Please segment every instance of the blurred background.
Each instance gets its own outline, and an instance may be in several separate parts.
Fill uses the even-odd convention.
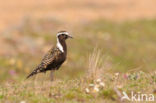
[[[146,72],[153,72],[156,68],[156,1],[154,0],[85,0],[55,0],[9,0],[1,0],[0,3],[0,82],[9,81],[16,81],[24,79],[37,65],[40,61],[43,56],[51,47],[55,45],[56,41],[56,33],[60,30],[65,30],[69,32],[75,39],[67,41],[68,47],[68,58],[59,71],[56,72],[56,77],[61,79],[66,78],[75,78],[79,77],[84,74],[88,65],[89,53],[90,55],[95,47],[101,50],[107,64],[107,70],[110,72],[124,72],[136,70],[142,70]],[[45,77],[42,73],[39,77]],[[49,77],[47,73],[47,78]]]

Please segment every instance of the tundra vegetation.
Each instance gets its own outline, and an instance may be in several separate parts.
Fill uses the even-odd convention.
[[[90,22],[80,23],[76,25],[72,25],[68,30],[75,39],[67,41],[68,47],[68,55],[67,60],[60,69],[61,70],[55,72],[55,79],[52,83],[49,78],[49,72],[37,75],[27,80],[25,78],[37,65],[40,61],[44,53],[52,46],[56,43],[56,34],[59,29],[59,25],[65,25],[63,22],[51,19],[42,20],[36,20],[28,19],[21,24],[14,28],[8,29],[7,32],[3,32],[1,36],[5,47],[1,54],[3,54],[0,58],[0,102],[3,103],[69,103],[111,103],[122,102],[121,98],[123,90],[130,96],[132,90],[135,93],[152,94],[156,96],[156,33],[156,20],[144,20],[116,23],[101,19]],[[125,100],[127,102],[131,101]]]

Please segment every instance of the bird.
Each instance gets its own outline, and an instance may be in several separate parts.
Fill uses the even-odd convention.
[[[39,73],[45,73],[47,71],[51,71],[51,76],[53,76],[53,71],[58,70],[63,63],[65,62],[67,55],[67,49],[66,40],[70,38],[73,38],[68,32],[63,30],[64,31],[60,31],[58,32],[56,38],[57,36],[57,41],[56,46],[53,47],[45,54],[40,63],[36,68],[37,69],[35,69],[25,78],[27,79]],[[53,79],[53,78],[54,77],[50,78]]]

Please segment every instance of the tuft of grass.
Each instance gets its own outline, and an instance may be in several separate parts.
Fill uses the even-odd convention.
[[[88,71],[88,75],[89,77],[88,78],[92,79],[90,80],[95,80],[101,77],[102,73],[101,73],[103,70],[101,66],[102,60],[101,56],[102,58],[100,50],[94,49],[93,53],[89,56],[89,60]]]

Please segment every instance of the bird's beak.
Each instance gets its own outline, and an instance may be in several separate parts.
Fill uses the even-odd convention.
[[[72,39],[74,38],[70,35],[68,35],[68,38],[72,38]]]

